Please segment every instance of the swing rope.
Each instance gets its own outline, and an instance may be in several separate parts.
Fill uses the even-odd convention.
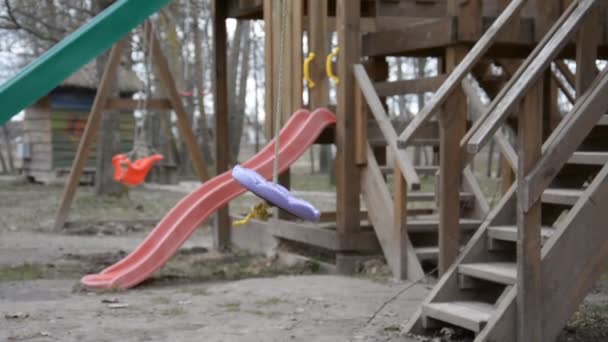
[[[279,137],[281,121],[282,103],[282,94],[284,79],[284,59],[285,41],[287,2],[286,0],[279,0],[281,6],[280,13],[281,23],[279,31],[279,59],[277,93],[274,115],[274,136],[275,140],[274,147],[273,176],[273,183],[278,184],[279,168],[279,156],[280,146]],[[244,219],[232,222],[234,227],[238,227],[246,224],[253,219],[257,219],[265,221],[271,216],[268,204],[263,202],[254,206]],[[278,218],[279,209],[277,209],[274,213],[275,218]]]
[[[277,94],[275,111],[274,134],[275,141],[274,152],[273,175],[273,183],[278,184],[279,168],[279,140],[280,126],[281,122],[282,100],[282,96],[284,77],[284,63],[285,41],[285,35],[287,19],[286,17],[287,7],[287,0],[279,0],[281,5],[280,13],[281,25],[279,32],[280,36],[279,39],[279,56],[278,77]],[[275,217],[278,218],[278,208],[275,212]]]

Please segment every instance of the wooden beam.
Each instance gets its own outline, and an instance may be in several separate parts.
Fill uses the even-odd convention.
[[[404,150],[398,148],[396,143],[397,137],[395,130],[389,119],[388,114],[374,89],[371,81],[362,65],[358,64],[353,67],[357,83],[373,115],[376,120],[381,131],[393,153],[394,153],[396,162],[403,174],[408,184],[414,189],[420,188],[420,181],[415,169],[408,156]]]
[[[304,0],[291,0],[293,8],[292,11],[292,38],[290,39],[292,46],[289,50],[292,52],[292,63],[291,71],[293,74],[292,82],[288,83],[289,87],[292,91],[292,102],[290,106],[289,114],[303,107],[303,32],[304,10]]]
[[[416,94],[428,92],[435,92],[445,81],[447,79],[447,75],[440,75],[436,76],[433,76],[417,79],[393,81],[377,82],[373,86],[380,97],[410,94]]]
[[[459,88],[461,82],[472,69],[475,65],[484,55],[501,32],[513,19],[519,17],[519,13],[526,0],[514,0],[509,5],[501,14],[488,30],[484,34],[462,61],[456,66],[447,79],[437,91],[431,99],[414,119],[410,125],[400,134],[398,144],[400,148],[405,148],[408,142],[414,135],[418,128],[433,116],[445,102],[455,89]]]
[[[230,155],[229,148],[230,144],[229,129],[228,93],[227,78],[227,33],[225,21],[227,17],[226,2],[221,0],[214,0],[213,4],[214,24],[213,22],[214,52],[214,62],[215,96],[214,106],[215,120],[215,141],[216,173],[218,175],[229,170],[229,166]],[[228,204],[217,210],[216,220],[213,234],[215,248],[219,250],[228,250],[231,246],[231,225]],[[271,67],[267,63],[265,67]]]
[[[564,62],[560,60],[559,60],[554,61],[554,62],[558,70],[560,71],[567,81],[569,83],[570,87],[575,88],[576,83],[576,79],[575,76],[570,69]]]
[[[192,124],[191,124],[181,98],[177,89],[176,84],[166,59],[162,52],[160,44],[149,22],[145,23],[145,37],[151,38],[148,43],[151,47],[151,51],[153,59],[153,63],[156,67],[157,74],[166,91],[177,118],[177,123],[183,138],[190,152],[195,169],[201,182],[206,182],[209,178],[205,160],[200,150],[196,139],[192,130]]]
[[[557,56],[581,23],[590,9],[594,0],[582,0],[570,6],[550,31],[537,46],[509,82],[494,100],[486,113],[468,132],[463,141],[467,146],[468,152],[472,154],[477,153],[485,144],[506,119],[533,84],[542,74]]]
[[[338,216],[337,221],[337,228],[340,233],[345,234],[358,231],[360,224],[358,217],[360,210],[360,172],[357,166],[355,146],[351,139],[356,135],[354,130],[356,109],[353,99],[356,92],[355,80],[353,76],[352,65],[359,62],[360,56],[360,34],[359,30],[360,8],[360,2],[355,2],[344,0],[336,0],[338,44],[341,50],[338,59],[338,74],[340,78],[340,82],[337,87],[337,109],[336,142],[337,149],[336,158],[336,188],[337,192],[336,203]]]
[[[556,83],[558,87],[571,104],[575,104],[575,98],[571,91],[570,87],[565,83],[568,81],[564,81],[564,79],[558,76],[556,72],[551,72],[552,80]]]
[[[368,144],[368,162],[367,167],[363,169],[361,183],[362,194],[367,206],[369,219],[372,224],[381,247],[388,264],[395,276],[402,275],[402,270],[407,270],[407,279],[419,279],[424,276],[424,272],[422,268],[407,234],[401,235],[399,240],[395,239],[394,228],[394,210],[390,194],[383,177],[378,163],[370,146]],[[403,265],[402,262],[407,262],[407,265]]]
[[[136,100],[124,98],[114,98],[112,99],[108,99],[104,107],[104,110],[110,110],[129,111],[141,109],[144,109],[156,111],[168,111],[173,109],[170,100],[166,99],[150,99],[143,101]]]
[[[264,52],[264,63],[265,81],[265,104],[264,102],[265,112],[264,129],[266,138],[270,139],[272,137],[274,117],[275,84],[274,79],[275,68],[274,61],[274,42],[273,33],[277,28],[274,27],[273,18],[273,0],[264,0],[263,6],[264,24]]]
[[[118,67],[120,64],[121,56],[126,44],[126,40],[120,40],[112,49],[99,85],[82,137],[81,137],[71,170],[63,192],[59,208],[55,218],[54,227],[54,231],[58,231],[62,229],[67,219],[70,208],[92,146],[97,135],[103,113],[103,109],[108,98],[111,94]]]
[[[604,69],[601,74],[595,81],[583,98],[579,99],[571,112],[558,126],[545,143],[544,152],[537,165],[528,172],[525,180],[526,192],[522,194],[521,205],[525,208],[531,208],[533,203],[537,201],[548,186],[585,138],[608,109],[608,97],[604,94],[608,94],[608,69]]]
[[[455,20],[452,18],[445,18],[430,22],[423,22],[412,26],[406,30],[398,30],[378,32],[366,34],[362,38],[362,54],[365,56],[383,56],[392,55],[409,51],[423,50],[427,49],[443,47],[452,44],[456,42],[456,33]],[[424,40],[419,38],[424,36]]]
[[[439,211],[439,255],[438,266],[440,275],[444,274],[456,259],[460,252],[461,232],[460,223],[460,193],[462,178],[462,169],[454,166],[462,164],[462,156],[459,144],[466,131],[467,115],[467,104],[466,97],[461,88],[455,88],[446,100],[444,109],[439,117],[440,137],[440,164],[438,189],[439,189],[438,207]],[[454,70],[463,63],[468,51],[462,46],[447,48],[445,60],[446,70],[449,72]]]

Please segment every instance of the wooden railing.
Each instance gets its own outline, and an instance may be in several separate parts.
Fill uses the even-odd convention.
[[[581,0],[573,2],[563,14],[558,21],[536,47],[509,82],[498,95],[487,109],[484,115],[469,131],[462,140],[462,145],[466,145],[466,151],[470,154],[478,153],[492,137],[508,116],[520,102],[528,91],[557,56],[583,22],[583,20],[597,0]]]
[[[544,144],[542,156],[533,169],[524,177],[524,188],[528,190],[521,196],[523,209],[527,210],[538,200],[544,191],[577,149],[591,130],[608,110],[608,68],[606,67],[596,79],[590,88],[575,104],[572,110],[553,132]]]
[[[415,135],[419,128],[431,118],[440,108],[454,91],[459,87],[461,82],[478,62],[479,62],[498,37],[501,32],[507,27],[514,18],[518,17],[520,11],[525,4],[527,0],[513,0],[506,8],[479,40],[465,57],[450,74],[447,79],[437,91],[433,97],[401,134],[397,143],[399,148],[406,148],[409,140]]]
[[[390,121],[388,114],[374,88],[374,86],[363,65],[357,63],[353,68],[354,75],[360,90],[368,105],[374,118],[377,122],[381,131],[385,138],[389,147],[394,154],[396,163],[403,175],[408,185],[413,189],[418,189],[420,186],[420,180],[417,173],[406,152],[404,149],[399,149],[397,145],[397,135],[393,126]]]

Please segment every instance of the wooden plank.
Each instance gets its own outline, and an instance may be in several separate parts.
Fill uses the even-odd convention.
[[[417,79],[381,82],[376,82],[373,86],[380,97],[410,94],[416,94],[428,92],[435,92],[447,78],[446,74],[445,75],[433,76]]]
[[[578,100],[571,112],[558,126],[544,144],[544,152],[537,165],[528,172],[524,181],[527,192],[522,194],[522,204],[524,208],[529,208],[541,195],[563,166],[608,109],[608,99],[605,95],[608,91],[608,69],[604,69],[591,87],[591,91],[587,92],[583,98]]]
[[[542,341],[542,304],[540,300],[542,295],[541,268],[541,202],[537,201],[526,211],[521,205],[517,205],[517,224],[518,228],[517,247],[517,272],[518,276],[517,289],[517,335],[519,341]],[[518,147],[519,163],[517,174],[517,183],[518,194],[524,193],[526,185],[523,180],[528,171],[534,167],[541,155],[542,145],[542,129],[543,97],[542,84],[537,84],[524,99],[518,120],[518,135],[519,143]]]
[[[401,237],[407,241],[394,241],[393,236],[394,211],[390,193],[387,187],[371,147],[368,145],[367,167],[363,169],[361,180],[361,184],[362,194],[368,209],[368,215],[388,264],[394,274],[398,274],[402,267],[398,262],[400,261],[399,256],[395,251],[397,244],[405,243],[405,250],[407,254],[407,278],[413,280],[424,276],[424,272],[416,256],[415,251],[408,236]]]
[[[145,109],[157,111],[166,111],[174,109],[173,108],[169,99],[150,99],[143,101],[136,100],[123,98],[115,98],[111,99],[108,99],[105,105],[104,109],[109,110],[128,110],[128,111],[140,109]]]
[[[440,251],[438,263],[439,272],[442,276],[456,259],[460,252],[461,230],[459,223],[461,215],[460,200],[459,196],[462,183],[462,169],[453,165],[462,165],[462,155],[459,144],[466,131],[467,105],[466,97],[461,88],[456,88],[446,100],[444,109],[439,117],[440,135],[440,167],[438,184],[439,194],[438,202],[439,212],[439,235],[438,239]],[[463,63],[462,59],[467,57],[467,49],[462,46],[456,46],[446,50],[445,62],[448,73]]]
[[[367,154],[368,134],[367,130],[368,126],[368,116],[367,107],[361,90],[357,87],[355,97],[355,105],[356,109],[355,122],[355,147],[356,161],[357,165],[365,165],[367,161]]]
[[[362,65],[358,64],[353,67],[355,77],[360,89],[363,94],[370,109],[395,157],[395,160],[403,174],[407,182],[412,189],[418,189],[420,186],[420,180],[406,152],[398,148],[396,140],[397,136],[395,131],[389,119],[388,114],[374,90],[373,85]]]
[[[514,285],[516,282],[516,263],[510,262],[488,262],[486,263],[465,263],[458,265],[458,271],[460,274],[484,280],[506,285]]]
[[[484,34],[460,63],[452,71],[446,80],[431,99],[414,119],[410,125],[400,134],[398,144],[400,148],[405,148],[420,126],[431,118],[447,100],[450,95],[459,87],[461,82],[488,50],[501,32],[514,18],[518,17],[519,13],[526,0],[514,0],[509,5],[501,14],[488,30]]]
[[[479,302],[452,302],[448,303],[431,303],[423,305],[423,312],[425,316],[439,320],[462,327],[477,333],[481,331],[491,316],[494,310],[493,306],[490,304]]]
[[[583,193],[583,191],[579,189],[568,189],[552,188],[548,188],[542,193],[541,199],[543,203],[547,203],[572,206],[578,201]]]
[[[192,130],[192,126],[189,119],[181,98],[177,89],[176,84],[166,59],[162,52],[160,44],[149,22],[145,23],[145,37],[149,37],[150,41],[148,43],[151,47],[153,59],[153,63],[156,67],[157,74],[166,91],[177,118],[177,123],[181,134],[191,155],[194,167],[201,182],[205,182],[209,179],[205,159],[200,150],[196,139]]]
[[[543,248],[543,259],[542,269],[543,289],[541,301],[543,310],[543,336],[546,341],[556,340],[566,323],[579,308],[581,303],[596,284],[599,279],[606,271],[606,265],[605,261],[608,257],[608,230],[604,229],[608,214],[603,203],[608,203],[608,169],[605,165],[583,194],[583,200],[579,201],[559,223],[555,235]]]
[[[455,20],[452,18],[445,18],[430,22],[423,22],[417,25],[413,25],[407,30],[398,30],[378,32],[366,34],[362,38],[362,54],[365,56],[384,56],[400,54],[405,52],[409,52],[444,47],[456,42],[456,33]],[[419,38],[424,36],[424,40]]]
[[[377,14],[380,16],[390,16],[405,17],[409,16],[428,17],[444,17],[446,14],[446,1],[377,1]]]
[[[55,218],[53,230],[58,231],[62,229],[67,219],[68,215],[74,196],[83,173],[83,169],[89,156],[90,148],[97,133],[101,120],[104,105],[112,90],[112,87],[126,42],[125,40],[120,40],[112,49],[103,74],[100,83],[89,117],[87,121],[69,177],[64,188],[59,208]]]
[[[357,164],[355,146],[351,140],[355,135],[355,116],[356,110],[354,100],[356,89],[351,66],[360,60],[360,34],[359,29],[360,3],[343,0],[337,0],[336,8],[338,44],[341,50],[338,59],[338,74],[341,80],[336,89],[337,95],[336,151],[336,203],[338,215],[337,222],[337,228],[339,232],[344,234],[357,231],[360,225],[358,214],[360,210],[360,173]]]
[[[463,140],[467,146],[467,150],[472,154],[478,152],[492,136],[534,83],[538,79],[560,52],[579,26],[591,7],[593,0],[581,0],[581,2],[572,5],[564,14],[552,29],[537,46],[509,82],[494,100],[481,120],[471,128]]]
[[[220,174],[228,170],[229,166],[229,128],[227,74],[227,49],[226,12],[225,1],[219,0],[214,0],[213,4],[214,24],[213,22],[214,52],[214,59],[215,63],[214,68],[215,90],[214,110],[215,116],[215,142],[216,174]],[[213,232],[215,248],[219,250],[228,250],[231,246],[231,224],[228,205],[221,207],[217,212],[216,221]],[[265,64],[268,69],[270,64]]]
[[[268,228],[273,236],[310,245],[334,251],[341,251],[376,252],[380,250],[380,246],[374,232],[366,231],[346,235],[340,234],[335,230],[335,224],[331,223],[325,224],[308,224],[276,219],[270,219],[268,222]]]

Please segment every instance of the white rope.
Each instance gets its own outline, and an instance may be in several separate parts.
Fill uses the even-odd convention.
[[[284,62],[285,38],[286,25],[287,21],[286,14],[287,1],[283,0],[279,0],[281,3],[281,8],[280,19],[281,19],[279,51],[279,57],[277,95],[275,112],[274,133],[275,142],[274,151],[273,178],[274,184],[278,183],[279,163],[279,136],[281,120],[281,112],[283,85]]]

